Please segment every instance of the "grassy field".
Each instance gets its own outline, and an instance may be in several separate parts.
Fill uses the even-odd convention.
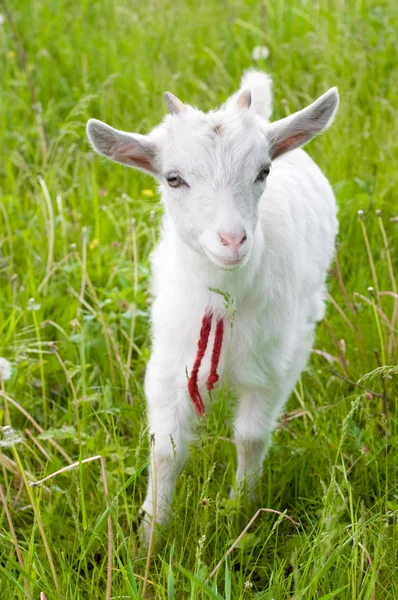
[[[0,451],[0,600],[30,598],[74,600],[147,597],[160,599],[377,600],[398,599],[397,375],[398,319],[397,273],[398,201],[397,41],[398,5],[394,0],[283,0],[163,1],[26,0],[16,3],[0,0],[0,42],[0,355],[12,363],[12,378],[0,383],[0,425],[11,425],[16,433],[4,431]],[[274,76],[275,118],[301,108],[334,84],[339,87],[342,105],[333,127],[307,147],[332,182],[339,202],[340,228],[336,262],[330,273],[330,299],[326,320],[320,325],[311,362],[302,377],[275,432],[264,472],[260,507],[284,513],[262,512],[227,558],[226,554],[253,514],[253,508],[227,498],[236,465],[230,426],[233,398],[216,396],[211,412],[198,424],[190,460],[178,481],[173,518],[162,549],[148,558],[137,550],[137,511],[145,491],[148,447],[142,377],[149,354],[149,257],[158,236],[161,213],[153,180],[93,155],[85,137],[85,121],[92,116],[131,131],[146,132],[166,113],[162,93],[167,89],[206,110],[220,103],[237,87],[242,71],[253,65],[252,48],[267,45],[271,56],[256,63]],[[33,489],[27,485],[77,461],[81,464]],[[223,560],[215,576],[209,574]]]

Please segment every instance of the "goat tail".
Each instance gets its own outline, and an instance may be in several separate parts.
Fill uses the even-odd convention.
[[[266,72],[253,68],[245,71],[241,79],[240,89],[227,100],[225,104],[225,108],[232,108],[236,102],[239,95],[243,90],[248,89],[251,91],[251,111],[269,121],[272,113],[272,79]]]

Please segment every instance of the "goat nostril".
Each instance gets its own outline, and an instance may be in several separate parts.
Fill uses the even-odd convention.
[[[238,248],[246,241],[247,237],[245,232],[241,232],[237,234],[233,234],[221,232],[219,232],[219,237],[222,245],[236,249]]]
[[[229,242],[220,234],[220,240],[222,244],[222,245],[226,246],[229,246]]]

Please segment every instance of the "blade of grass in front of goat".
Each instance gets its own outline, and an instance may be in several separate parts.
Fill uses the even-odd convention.
[[[133,473],[114,497],[110,503],[109,507],[107,508],[99,518],[90,537],[87,545],[82,555],[81,560],[84,560],[88,552],[105,523],[107,518],[112,511],[114,504],[118,498],[137,477],[142,473],[147,466],[149,462],[146,462]]]

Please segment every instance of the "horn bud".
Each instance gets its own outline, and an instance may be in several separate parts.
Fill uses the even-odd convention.
[[[239,96],[237,100],[236,104],[239,109],[249,109],[251,105],[251,92],[249,89],[245,89],[247,90],[242,91]]]
[[[180,101],[176,96],[169,92],[165,92],[164,96],[170,113],[173,114],[177,114],[186,111],[186,107],[183,102]]]

